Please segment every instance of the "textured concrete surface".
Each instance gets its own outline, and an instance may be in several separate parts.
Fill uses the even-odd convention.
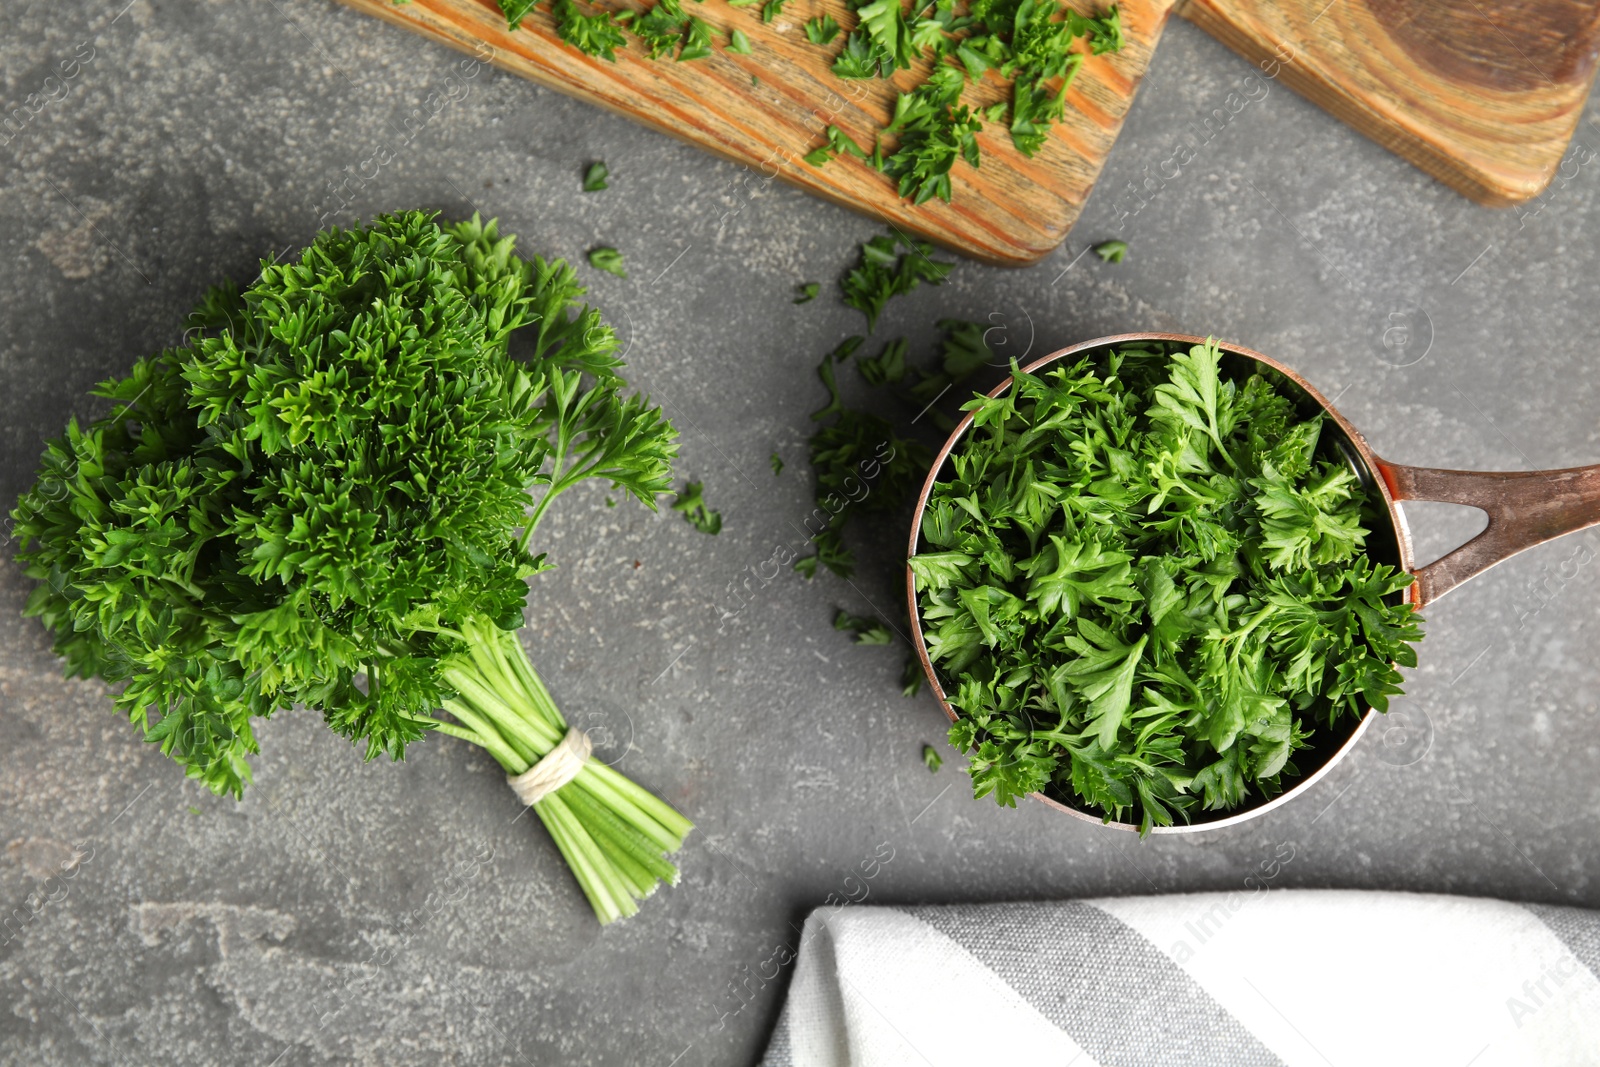
[[[857,531],[865,562],[855,582],[776,580],[720,635],[714,614],[728,584],[787,540],[810,504],[802,448],[819,395],[815,360],[861,321],[833,297],[792,307],[793,284],[837,277],[872,223],[488,68],[463,79],[456,55],[321,0],[138,0],[126,7],[32,0],[0,10],[0,88],[14,123],[0,149],[0,503],[10,508],[48,435],[89,407],[83,390],[179,335],[182,316],[207,284],[310,237],[324,212],[339,220],[410,205],[498,215],[529,252],[574,256],[601,242],[625,251],[628,280],[590,272],[593,297],[629,338],[633,373],[684,429],[683,465],[727,519],[720,537],[588,494],[555,511],[547,545],[561,569],[539,580],[527,636],[559,699],[607,739],[607,755],[698,819],[680,888],[657,895],[638,919],[600,932],[540,829],[523,818],[488,758],[446,739],[419,745],[404,765],[366,764],[309,715],[284,715],[264,728],[254,787],[240,804],[201,792],[116,720],[98,684],[61,681],[41,630],[17,617],[27,590],[11,563],[0,568],[0,868],[0,1062],[32,1064],[743,1064],[761,1050],[787,977],[776,963],[806,911],[830,898],[934,902],[1235,888],[1285,841],[1296,846],[1276,885],[1407,888],[1600,906],[1599,533],[1546,546],[1498,569],[1439,603],[1397,719],[1295,804],[1234,830],[1141,843],[1029,804],[1010,812],[970,799],[955,759],[930,776],[918,752],[943,732],[933,701],[898,696],[901,650],[854,648],[828,626],[833,607],[893,610],[898,525]],[[1517,212],[1477,208],[1282,89],[1181,22],[1171,28],[1099,189],[1067,247],[1028,272],[960,265],[947,286],[895,302],[879,329],[928,353],[940,315],[992,321],[1019,355],[1125,329],[1165,328],[1230,337],[1301,367],[1393,459],[1442,466],[1522,469],[1600,461],[1600,383],[1591,369],[1600,285],[1600,160],[1577,156],[1543,201]],[[342,209],[329,193],[437,94],[447,102]],[[1474,531],[1464,512],[1437,506],[1412,513],[1426,556]],[[1132,247],[1121,267],[1078,256],[1087,243],[1116,234]],[[582,194],[581,168],[599,158],[613,168],[610,192]],[[1178,174],[1163,165],[1187,141],[1195,156]],[[1199,124],[1218,107],[1232,118],[1208,138]],[[1585,120],[1578,140],[1600,145],[1600,126]],[[774,479],[766,459],[777,448],[789,467]],[[71,879],[47,879],[76,854]]]

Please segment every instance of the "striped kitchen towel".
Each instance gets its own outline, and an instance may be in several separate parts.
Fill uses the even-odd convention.
[[[819,909],[808,918],[788,998],[765,1057],[764,1067],[841,1067],[1023,1065],[1027,1067],[1237,1067],[1279,1064],[1312,1067],[1520,1067],[1600,1064],[1600,913],[1571,908],[1411,893],[1266,889],[1250,892],[1099,899],[1075,902]]]

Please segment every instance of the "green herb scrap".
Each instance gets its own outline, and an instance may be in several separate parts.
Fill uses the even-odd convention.
[[[954,0],[915,4],[908,13],[898,0],[878,0],[855,8],[859,25],[849,33],[832,67],[836,76],[848,79],[888,78],[920,58],[933,60],[932,70],[920,84],[898,94],[893,117],[883,132],[899,140],[886,160],[874,153],[874,164],[897,181],[899,196],[919,204],[935,197],[952,200],[951,172],[957,160],[977,168],[981,152],[977,139],[983,120],[998,122],[1009,108],[999,103],[979,113],[960,101],[967,85],[981,80],[991,70],[1012,81],[1010,135],[1016,149],[1029,158],[1042,149],[1052,125],[1063,118],[1067,90],[1085,55],[1073,47],[1078,39],[1087,41],[1091,55],[1120,50],[1124,43],[1119,12],[1115,4],[1100,17],[1088,18],[1063,7],[1057,0],[972,0],[965,14],[956,14]]]
[[[779,453],[775,450],[769,457],[769,464],[775,477],[781,475],[785,465]]]
[[[829,15],[824,15],[807,21],[804,28],[808,39],[813,45],[825,45],[831,42],[840,32],[840,25]]]
[[[633,19],[630,25],[647,49],[650,58],[655,59],[672,54],[682,41],[689,26],[689,17],[684,13],[678,0],[657,0],[656,4],[643,14]]]
[[[867,317],[869,333],[874,328],[878,317],[891,297],[911,292],[924,281],[934,285],[942,283],[954,267],[954,263],[932,259],[935,249],[930,242],[912,240],[897,232],[872,238],[860,247],[858,264],[839,282],[845,304],[860,311]]]
[[[881,620],[853,615],[841,609],[837,612],[833,622],[834,629],[853,633],[854,643],[860,645],[890,645],[894,636],[889,626]]]
[[[885,160],[884,173],[899,180],[898,195],[919,205],[936,196],[948,203],[952,198],[951,169],[958,159],[977,168],[980,153],[975,135],[983,129],[975,111],[958,103],[965,83],[961,70],[953,66],[938,66],[923,84],[911,92],[898,95],[894,115],[885,132],[899,135],[899,147]]]
[[[985,340],[988,327],[978,323],[963,320],[943,319],[935,323],[944,333],[938,367],[934,370],[920,372],[909,394],[921,405],[930,406],[953,387],[965,381],[984,367],[1002,365]],[[957,421],[937,409],[930,411],[934,423],[944,430],[953,430]]]
[[[498,0],[498,5],[507,22],[508,29],[514,30],[519,28],[523,18],[536,7],[541,0]]]
[[[810,579],[820,565],[846,579],[854,573],[855,558],[842,539],[848,521],[856,514],[892,514],[908,510],[913,495],[925,476],[930,454],[921,443],[900,435],[894,423],[875,413],[845,407],[838,385],[836,366],[850,359],[866,339],[851,335],[822,359],[817,374],[828,390],[829,404],[811,416],[815,421],[830,422],[811,437],[809,447],[817,507],[811,518],[824,520],[812,538],[817,554],[798,559],[793,568]],[[893,387],[897,397],[916,407],[911,419],[933,409],[933,402],[953,385],[995,359],[983,340],[983,326],[958,320],[939,320],[946,334],[938,370],[916,371],[905,366],[906,342],[898,338],[886,344],[877,357],[858,359],[858,369],[869,384]],[[910,696],[920,684],[920,671],[907,673],[904,683]],[[940,420],[954,423],[940,412]]]
[[[672,509],[683,514],[686,521],[701,533],[712,535],[719,534],[722,527],[722,517],[719,512],[709,508],[703,498],[701,482],[689,482],[677,495],[672,505]]]
[[[1124,260],[1128,245],[1120,239],[1112,239],[1100,243],[1094,246],[1092,250],[1102,261],[1112,263],[1120,263]]]
[[[592,267],[612,274],[620,278],[626,278],[627,274],[624,268],[624,262],[622,254],[616,249],[608,246],[599,246],[587,252],[587,259]]]
[[[588,192],[608,190],[609,169],[603,161],[597,161],[589,166],[585,172],[582,185],[583,190]]]
[[[552,7],[558,35],[562,40],[585,54],[615,62],[615,49],[626,47],[626,40],[612,13],[606,10],[594,15],[583,15],[573,0],[553,0]]]
[[[851,358],[865,341],[861,336],[849,337],[824,358],[817,371],[829,394],[829,403],[812,418],[832,421],[809,440],[817,507],[805,522],[816,552],[795,561],[794,570],[812,580],[820,566],[848,579],[856,562],[843,537],[847,524],[855,514],[895,515],[909,512],[912,496],[925,477],[929,454],[920,443],[899,436],[893,423],[874,413],[845,407],[838,386],[835,367]],[[932,411],[938,425],[955,424],[933,404],[955,383],[994,361],[980,324],[942,319],[938,324],[945,332],[943,351],[936,368],[920,371],[907,367],[905,339],[898,337],[885,344],[877,357],[856,359],[863,381],[889,395],[881,398],[895,404],[905,403],[911,424]],[[920,691],[924,675],[918,658],[908,657],[901,678],[902,693],[909,699]]]
[[[919,442],[900,437],[890,422],[874,414],[842,408],[833,413],[834,421],[811,437],[809,450],[819,514],[827,517],[826,525],[811,537],[817,554],[798,560],[795,569],[811,577],[818,563],[845,579],[854,574],[855,556],[845,545],[842,537],[850,519],[859,514],[891,514],[902,509],[925,473],[930,454]]]
[[[876,386],[901,383],[905,378],[907,371],[905,360],[908,345],[905,338],[899,337],[886,343],[878,356],[871,358],[863,357],[857,360],[857,370],[868,384]]]
[[[932,745],[924,744],[922,748],[922,761],[931,773],[936,773],[942,768],[943,758],[939,751]]]
[[[751,55],[753,51],[747,35],[737,28],[730,31],[730,37],[725,49],[729,52],[742,55]]]
[[[708,58],[713,54],[712,39],[712,31],[710,25],[700,18],[691,16],[688,21],[688,26],[683,38],[683,44],[676,59],[681,62]]]
[[[1301,419],[1290,400],[1259,374],[1239,382],[1221,373],[1219,349],[1210,344],[1170,353],[1133,347],[1034,376],[1015,373],[1015,385],[997,398],[972,399],[973,425],[931,495],[921,530],[926,548],[911,559],[929,652],[961,717],[949,733],[955,747],[970,754],[974,793],[1004,804],[1043,789],[1109,819],[1131,817],[1146,832],[1194,810],[1232,810],[1252,794],[1275,795],[1314,728],[1385,708],[1401,679],[1390,662],[1413,667],[1421,632],[1410,605],[1395,603],[1411,576],[1368,560],[1360,484],[1333,452],[1318,453],[1321,418]]]
[[[869,154],[835,126],[826,127],[824,144],[806,154],[803,158],[805,162],[813,166],[820,167],[841,152],[863,159],[867,159]]]
[[[797,296],[791,302],[796,305],[807,303],[815,299],[820,294],[820,283],[814,282],[800,283],[796,287]]]

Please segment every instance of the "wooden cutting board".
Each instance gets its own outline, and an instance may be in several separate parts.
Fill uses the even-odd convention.
[[[1066,97],[1067,118],[1032,160],[1015,151],[1005,125],[989,123],[979,137],[983,157],[977,171],[958,162],[952,172],[953,200],[913,206],[900,200],[890,179],[857,160],[841,158],[819,169],[803,162],[802,156],[823,142],[826,126],[835,125],[866,147],[892,114],[894,95],[920,84],[929,69],[926,62],[887,81],[842,81],[829,68],[843,37],[826,46],[811,45],[802,28],[806,20],[829,12],[847,27],[855,23],[837,0],[790,0],[772,24],[761,23],[758,7],[732,8],[721,2],[684,5],[718,29],[719,46],[709,59],[684,62],[649,60],[633,38],[614,63],[586,56],[557,38],[545,3],[511,33],[493,0],[341,0],[354,7],[478,55],[492,49],[490,62],[543,85],[592,102],[725,157],[978,259],[1001,264],[1026,265],[1054,250],[1076,219],[1105,160],[1160,36],[1171,0],[1121,0],[1126,46],[1118,53],[1086,58]],[[984,106],[1008,97],[1007,86],[992,73],[963,99]],[[724,52],[719,45],[731,28],[744,30],[755,54],[747,56]],[[1105,5],[1073,0],[1071,6],[1095,14]],[[626,0],[611,7],[649,8],[651,3]]]
[[[828,12],[853,25],[837,0],[791,0],[773,23],[761,23],[757,7],[734,9],[722,3],[689,6],[721,32],[738,27],[751,38],[753,56],[717,51],[710,59],[682,63],[647,59],[634,40],[613,63],[584,55],[557,39],[546,3],[510,32],[493,0],[341,0],[346,4],[443,41],[548,87],[593,102],[739,163],[981,260],[1016,266],[1035,262],[1062,242],[1090,193],[1149,63],[1174,0],[1120,0],[1127,46],[1120,53],[1087,58],[1067,95],[1067,117],[1031,161],[1016,152],[1003,125],[993,124],[981,134],[982,168],[954,167],[952,201],[912,206],[899,199],[890,180],[859,161],[843,158],[816,169],[801,160],[834,124],[865,146],[888,120],[896,92],[910,89],[926,76],[926,64],[886,81],[844,81],[828,70],[840,43],[812,46],[802,30],[805,20]],[[1511,204],[1544,190],[1561,163],[1594,79],[1600,44],[1600,0],[1178,0],[1179,12],[1288,85],[1449,185],[1485,204]],[[964,100],[984,107],[1008,94],[992,71]],[[614,9],[650,7],[649,0],[619,0]],[[1094,14],[1104,4],[1068,0],[1078,10]]]
[[[1177,11],[1253,62],[1271,64],[1281,81],[1433,176],[1482,204],[1509,205],[1535,197],[1548,185],[1564,157],[1594,81],[1600,46],[1600,0],[1180,0]]]

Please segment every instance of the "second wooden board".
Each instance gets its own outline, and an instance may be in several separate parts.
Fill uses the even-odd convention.
[[[1593,84],[1600,47],[1600,3],[1595,0],[1185,0],[1179,12],[1247,58],[1267,65],[1289,86],[1433,176],[1479,202],[1496,206],[1522,202],[1544,191],[1563,160]]]

